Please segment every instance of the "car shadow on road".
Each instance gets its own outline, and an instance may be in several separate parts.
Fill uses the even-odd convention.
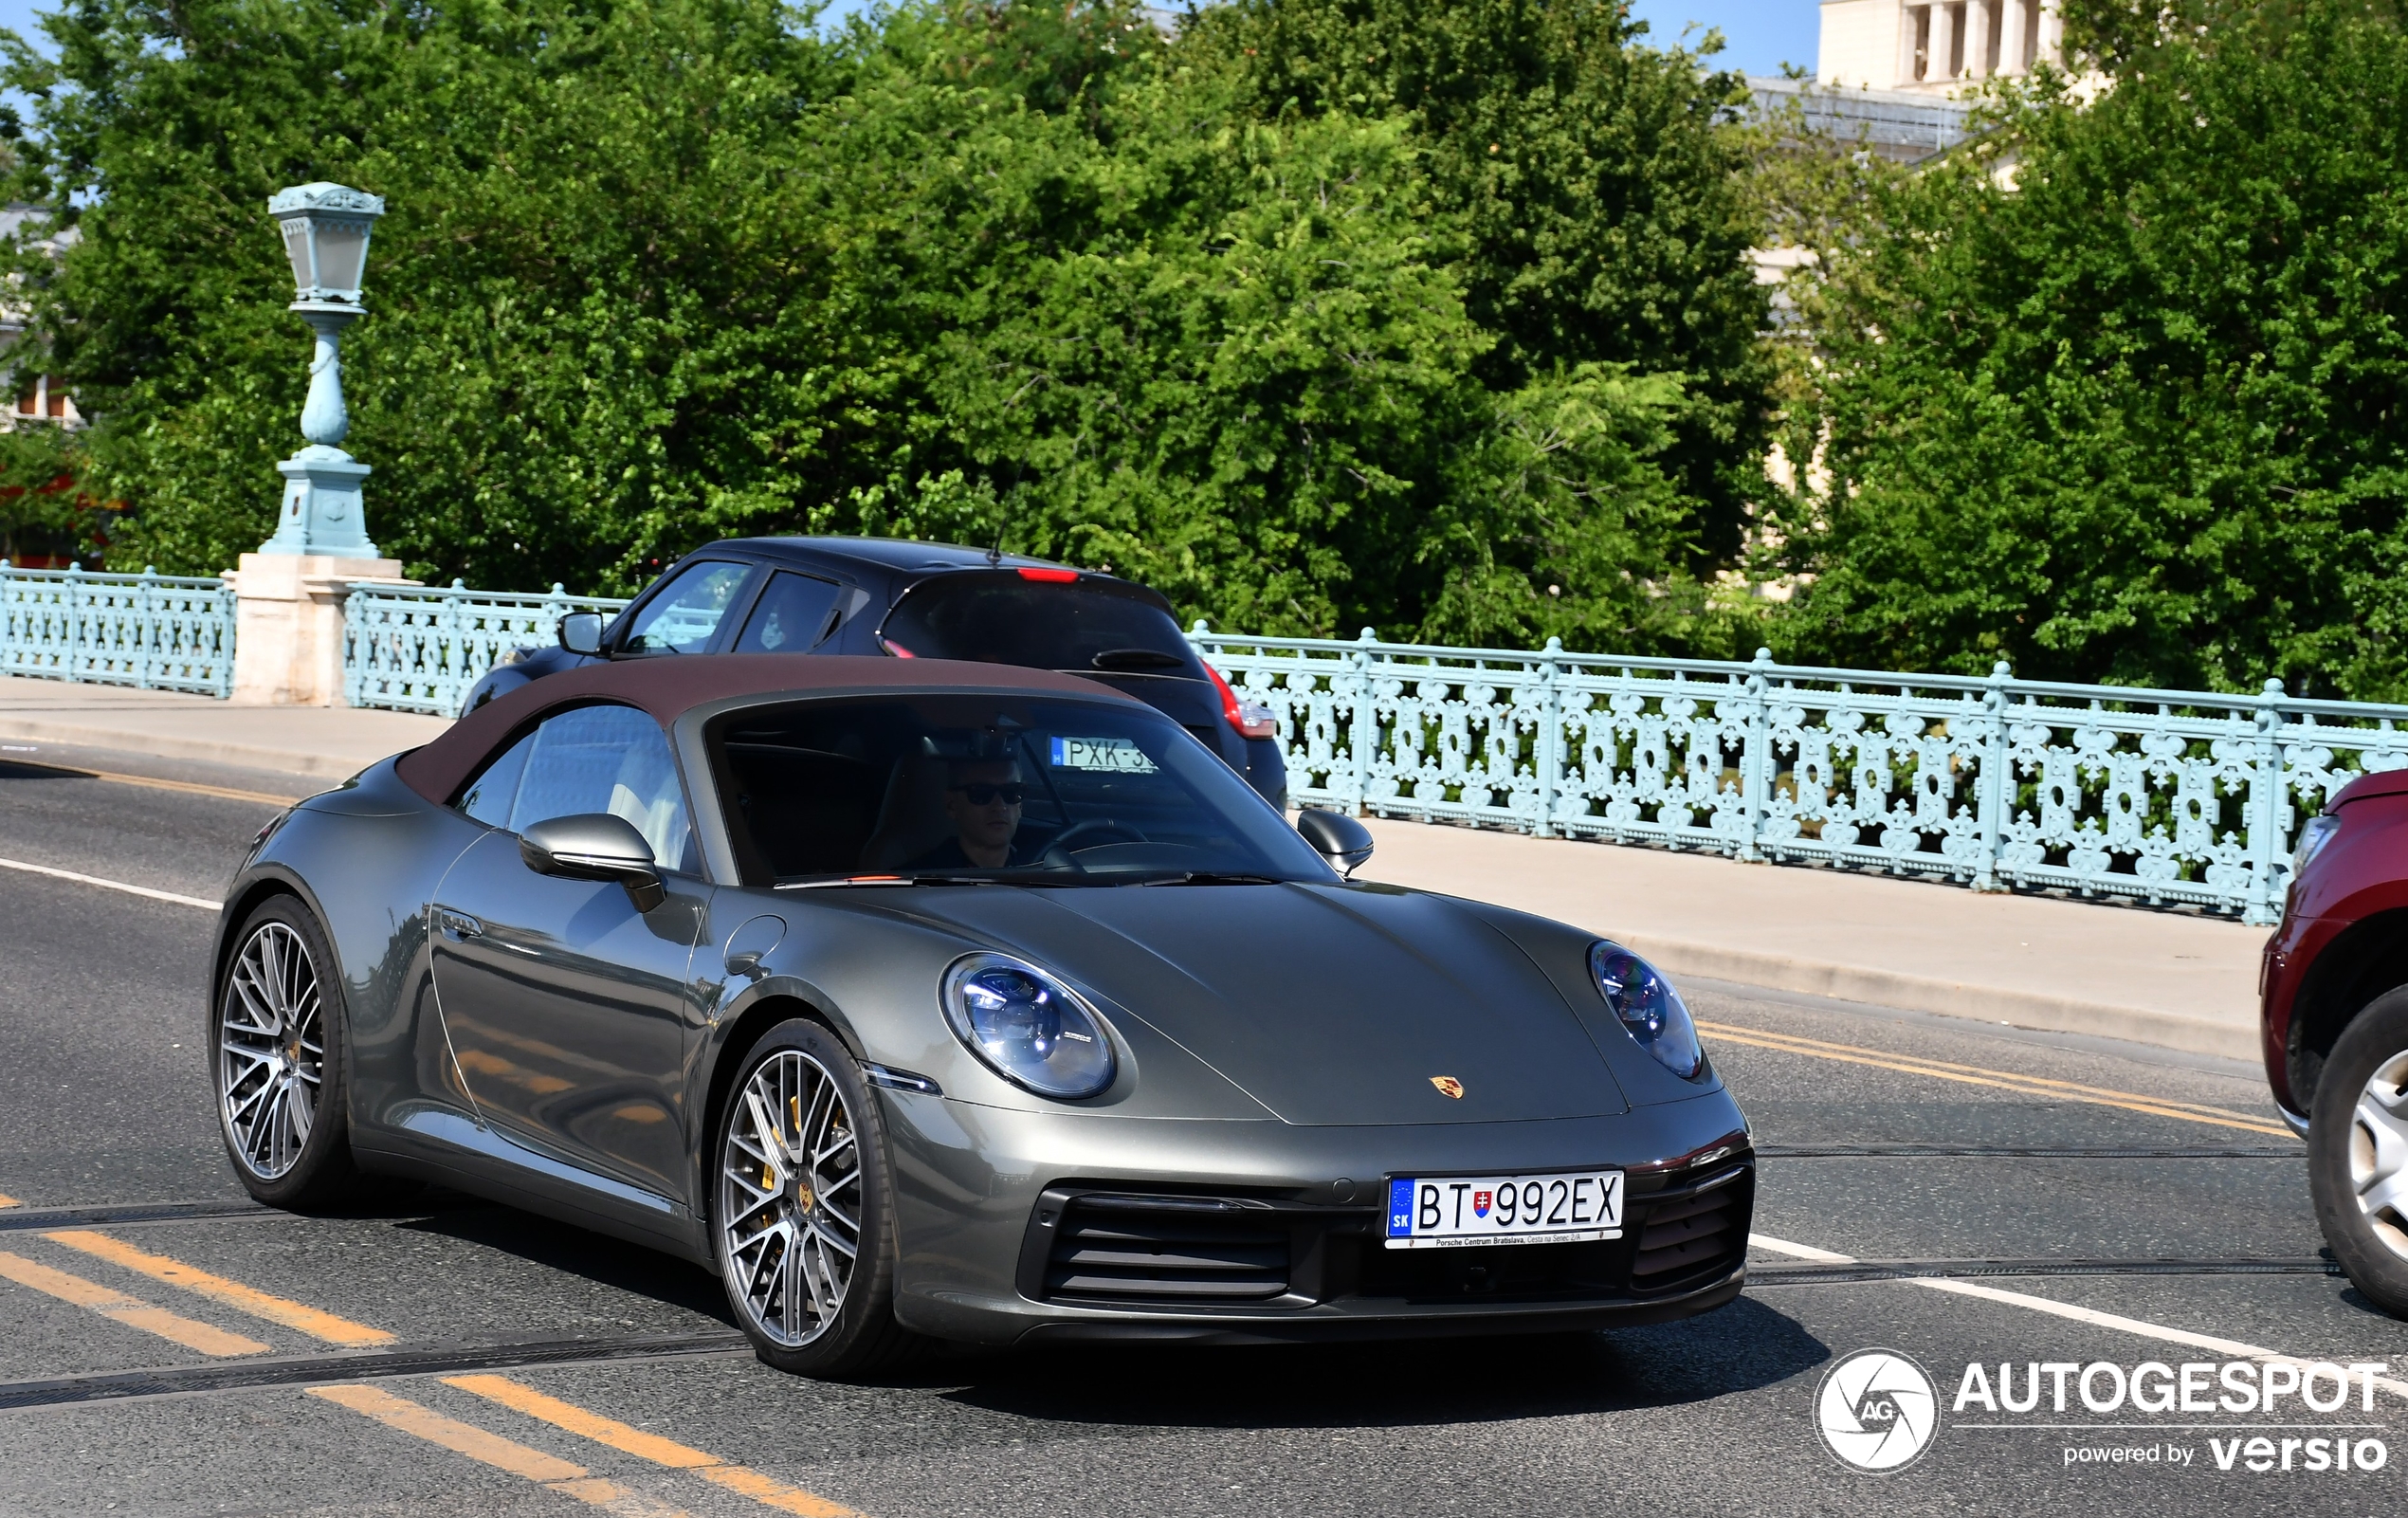
[[[1019,1417],[1063,1422],[1227,1429],[1408,1427],[1599,1413],[1694,1403],[1786,1381],[1832,1358],[1830,1348],[1796,1322],[1764,1303],[1743,1296],[1724,1308],[1681,1323],[1580,1334],[1404,1341],[1359,1344],[1217,1348],[1144,1347],[1047,1350],[942,1360],[905,1381],[944,1389],[942,1399]]]
[[[418,1214],[396,1223],[396,1227],[437,1235],[487,1248],[610,1288],[698,1313],[734,1328],[737,1323],[716,1278],[686,1260],[503,1205],[461,1197],[456,1205]]]

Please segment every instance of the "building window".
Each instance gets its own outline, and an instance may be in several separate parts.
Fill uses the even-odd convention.
[[[10,418],[21,420],[37,420],[71,424],[80,418],[65,390],[55,386],[46,374],[20,378],[18,392],[9,410]]]

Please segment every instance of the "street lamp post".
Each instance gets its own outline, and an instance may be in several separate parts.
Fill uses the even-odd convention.
[[[309,390],[300,422],[307,445],[276,466],[286,481],[275,532],[227,575],[237,594],[234,701],[239,704],[337,705],[344,701],[345,606],[352,585],[367,581],[415,583],[401,578],[402,564],[381,556],[366,531],[361,485],[372,470],[340,448],[349,422],[340,384],[339,345],[343,330],[365,314],[359,297],[371,235],[385,208],[381,197],[322,181],[283,189],[269,200],[294,273],[296,298],[288,307],[307,322],[316,336]]]
[[[277,466],[286,482],[277,530],[259,551],[270,555],[319,555],[369,560],[380,556],[365,531],[362,483],[371,470],[338,447],[348,432],[348,416],[340,383],[339,344],[343,329],[365,314],[359,300],[371,234],[384,209],[383,198],[343,186],[320,182],[283,189],[269,200],[268,210],[279,222],[295,280],[296,297],[289,309],[301,316],[316,334],[310,387],[300,423],[308,445]]]

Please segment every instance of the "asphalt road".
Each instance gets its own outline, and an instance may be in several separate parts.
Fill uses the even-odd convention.
[[[2408,1471],[2408,1331],[2323,1271],[2298,1146],[2275,1124],[2255,1071],[2217,1061],[1700,983],[1689,997],[1762,1145],[1755,1275],[1740,1302],[1689,1323],[1590,1336],[1342,1347],[959,1355],[867,1385],[825,1385],[776,1375],[737,1348],[710,1277],[644,1251],[462,1198],[428,1193],[331,1218],[247,1213],[217,1145],[199,1042],[209,911],[0,865],[0,1513],[512,1513],[1212,1514],[2321,1512],[2397,1510]],[[209,900],[272,804],[222,792],[292,790],[283,778],[97,755],[0,753],[0,859]],[[1966,1364],[2049,1364],[2239,1363],[2262,1381],[2252,1348],[2314,1360],[2387,1363],[2401,1390],[2353,1388],[2331,1412],[2285,1399],[2272,1413],[2090,1411],[1955,1406]],[[1914,1464],[1878,1475],[1843,1467],[1818,1435],[1818,1388],[1840,1359],[1875,1345],[1909,1356],[1939,1384],[1938,1428]],[[2308,1442],[2339,1436],[2381,1470],[2311,1471]],[[133,773],[183,790],[24,768],[27,758]],[[99,1220],[56,1210],[189,1202],[173,1216]],[[2267,1437],[2271,1471],[2216,1465],[2233,1439]]]

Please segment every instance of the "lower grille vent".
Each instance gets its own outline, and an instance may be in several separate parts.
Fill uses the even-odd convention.
[[[1749,1174],[1742,1167],[1659,1198],[1634,1198],[1648,1205],[1632,1267],[1631,1285],[1633,1293],[1646,1293],[1690,1282],[1693,1278],[1728,1269],[1744,1253]]]
[[[1045,1266],[1047,1296],[1148,1303],[1259,1301],[1279,1296],[1288,1289],[1290,1241],[1286,1226],[1261,1211],[1218,1198],[1088,1195],[1067,1199]]]

